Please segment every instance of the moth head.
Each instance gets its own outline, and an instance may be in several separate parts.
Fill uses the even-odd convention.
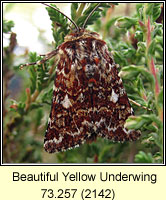
[[[84,38],[91,37],[95,37],[93,38],[99,39],[100,35],[98,33],[94,32],[88,30],[83,28],[79,28],[79,30],[76,29],[76,30],[69,34],[65,36],[64,40],[65,42],[79,39]]]

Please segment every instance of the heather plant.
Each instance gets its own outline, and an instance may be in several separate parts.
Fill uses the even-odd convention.
[[[102,39],[105,40],[114,58],[116,64],[119,64],[119,72],[136,116],[129,117],[127,121],[126,126],[130,129],[140,130],[142,135],[139,140],[135,142],[115,143],[99,137],[96,141],[82,145],[78,148],[64,152],[55,154],[49,154],[44,152],[43,145],[44,136],[51,107],[53,82],[55,75],[56,64],[54,58],[50,59],[46,64],[28,66],[20,70],[20,65],[29,62],[35,62],[41,60],[43,56],[38,56],[36,52],[30,52],[18,57],[13,53],[17,45],[17,33],[13,33],[12,28],[15,22],[3,20],[3,30],[4,34],[10,34],[9,45],[3,49],[3,125],[3,163],[39,163],[43,162],[60,163],[163,163],[163,3],[137,3],[135,12],[130,13],[130,9],[126,9],[129,4],[123,4],[122,8],[126,10],[125,16],[114,15],[120,5],[116,3],[101,3],[99,7],[88,20],[86,28],[100,33]],[[46,8],[52,24],[52,32],[54,40],[54,44],[52,45],[54,49],[63,42],[66,35],[71,32],[72,24],[61,14],[50,8]],[[82,26],[86,18],[96,5],[95,3],[71,3],[71,17],[78,26]],[[15,97],[11,99],[11,88],[15,87],[13,79],[16,77],[20,80],[21,87]]]

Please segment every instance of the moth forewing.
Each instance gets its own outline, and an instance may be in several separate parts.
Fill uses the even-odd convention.
[[[99,38],[98,34],[85,29],[81,29],[72,33],[66,37],[66,41],[59,46],[58,49],[60,59],[56,71],[56,78],[54,84],[55,84],[53,94],[52,106],[45,138],[45,150],[50,153],[62,151],[76,147],[88,140],[95,139],[97,136],[106,138],[115,141],[135,141],[140,135],[140,131],[130,130],[124,127],[125,122],[128,117],[134,113],[131,107],[121,79],[118,75],[118,70],[105,42]]]

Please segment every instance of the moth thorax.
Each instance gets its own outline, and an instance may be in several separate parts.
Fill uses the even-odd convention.
[[[88,78],[92,78],[94,76],[95,72],[95,66],[93,65],[88,64],[86,65],[85,66],[85,73],[87,77]]]

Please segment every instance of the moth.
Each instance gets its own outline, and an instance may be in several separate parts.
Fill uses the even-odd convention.
[[[68,18],[75,26],[75,30],[66,36],[63,43],[57,47],[57,49],[48,54],[40,61],[32,64],[42,64],[54,56],[57,62],[56,74],[53,89],[53,96],[51,109],[44,141],[44,147],[47,152],[51,153],[64,151],[72,148],[77,147],[87,141],[95,140],[98,137],[102,137],[114,141],[134,141],[138,139],[140,135],[140,131],[130,130],[124,127],[125,122],[129,116],[134,114],[126,93],[121,79],[118,75],[117,65],[115,63],[112,55],[109,51],[106,42],[101,39],[98,33],[86,30],[85,27],[87,21],[95,10],[99,7],[100,2],[91,12],[85,21],[83,27],[78,27],[75,22]],[[57,9],[49,5],[45,4],[46,5],[56,10]],[[67,17],[63,12],[62,14]],[[57,11],[61,13],[58,9]]]

